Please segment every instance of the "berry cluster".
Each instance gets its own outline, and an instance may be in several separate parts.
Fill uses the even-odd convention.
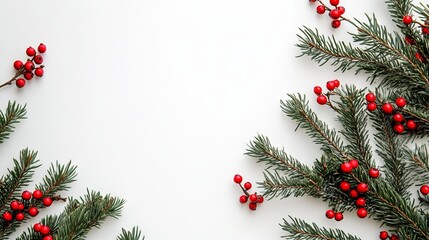
[[[38,233],[40,234],[42,238],[40,239],[45,240],[54,240],[53,236],[51,235],[51,231],[50,227],[46,226],[47,225],[43,225],[40,223],[35,223],[33,227],[34,232]]]
[[[37,51],[32,47],[27,47],[26,53],[29,58],[24,62],[20,60],[16,60],[13,64],[14,69],[17,71],[15,76],[10,80],[4,84],[0,86],[1,87],[8,84],[15,82],[16,86],[19,88],[25,87],[26,81],[33,79],[34,75],[41,78],[44,74],[44,65],[40,65],[43,63],[43,58],[41,54],[45,53],[47,49],[45,45],[42,43],[38,46]]]
[[[401,134],[405,131],[406,128],[410,131],[416,130],[417,126],[416,122],[412,119],[405,119],[404,115],[401,113],[401,109],[407,105],[406,100],[402,97],[398,97],[395,101],[397,108],[396,110],[391,103],[387,102],[381,105],[381,109],[384,114],[392,116],[393,129],[396,133]],[[367,111],[375,111],[378,106],[376,102],[376,98],[375,94],[370,92],[370,93],[366,94],[367,106]]]
[[[39,210],[36,206],[40,203],[42,203],[44,207],[48,207],[52,204],[53,200],[51,197],[44,197],[42,190],[34,190],[32,193],[28,191],[23,191],[21,195],[21,200],[15,199],[10,202],[10,211],[5,211],[2,215],[2,219],[6,222],[10,222],[14,220],[19,221],[24,221],[26,212],[32,217],[38,216]]]
[[[422,35],[426,36],[429,35],[429,25],[427,21],[425,23],[421,23],[417,21],[414,20],[411,15],[404,15],[402,19],[402,22],[407,26],[411,26],[412,23],[416,23],[416,24],[420,25],[421,29]],[[426,63],[427,62],[425,56],[424,58],[422,54],[418,51],[416,52],[415,53],[415,58],[424,63]],[[405,36],[405,42],[410,45],[416,44],[415,43],[414,39],[410,36]]]
[[[330,0],[330,5],[333,7],[331,8],[328,7],[320,1],[320,6],[319,4],[316,8],[316,12],[321,15],[325,13],[327,11],[329,12],[329,16],[332,20],[330,25],[334,28],[339,28],[341,25],[341,20],[342,16],[345,12],[345,8],[342,6],[338,6],[340,1],[338,0]],[[310,2],[316,2],[316,0],[310,0]]]
[[[387,231],[381,231],[379,235],[379,238],[382,240],[388,240],[386,239],[395,240],[399,240],[399,237],[397,235],[393,234],[390,237]]]
[[[318,86],[315,86],[313,90],[313,91],[317,96],[317,100],[318,104],[323,105],[327,104],[329,100],[329,95],[331,95],[333,90],[334,90],[340,86],[340,81],[337,79],[329,81],[326,84],[326,88],[330,91],[324,95],[322,87]]]
[[[258,195],[256,192],[251,194],[247,191],[252,188],[252,184],[249,182],[245,182],[242,187],[242,185],[241,184],[243,180],[242,176],[238,174],[237,173],[234,177],[234,182],[238,184],[240,184],[239,185],[243,191],[244,195],[240,195],[239,202],[243,204],[248,202],[249,200],[249,209],[253,211],[256,210],[258,202],[259,203],[263,203],[264,199],[262,195]]]

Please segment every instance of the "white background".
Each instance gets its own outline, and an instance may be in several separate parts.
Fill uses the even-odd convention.
[[[331,29],[328,15],[320,16],[315,13],[315,7],[306,0],[295,1],[281,0],[260,1],[252,0],[165,0],[140,1],[86,0],[62,1],[54,0],[28,1],[3,1],[0,5],[0,78],[6,81],[13,75],[12,63],[16,59],[25,59],[25,49],[43,42],[47,45],[45,77],[30,81],[23,90],[12,86],[0,90],[1,106],[5,106],[9,99],[28,104],[28,119],[18,125],[10,140],[1,146],[2,174],[12,165],[11,159],[18,156],[20,149],[27,147],[38,151],[43,164],[36,177],[38,183],[50,162],[72,160],[78,167],[78,180],[64,196],[81,196],[89,188],[127,199],[122,218],[118,220],[108,220],[101,229],[92,231],[88,239],[115,239],[122,227],[129,228],[138,224],[148,239],[156,240],[179,239],[246,239],[251,240],[278,239],[284,234],[278,224],[289,215],[316,222],[322,226],[337,227],[367,239],[378,239],[379,224],[367,219],[362,221],[352,213],[346,213],[343,222],[327,221],[323,215],[327,208],[325,203],[309,198],[274,200],[264,203],[254,212],[249,211],[246,205],[239,204],[240,189],[232,182],[233,175],[240,172],[248,182],[262,181],[263,166],[243,155],[247,144],[258,132],[269,136],[274,145],[285,148],[292,155],[309,164],[320,155],[319,150],[302,131],[294,132],[296,125],[281,113],[279,102],[288,93],[300,92],[308,94],[312,104],[323,119],[332,122],[333,113],[315,104],[312,88],[336,77],[344,84],[355,84],[365,87],[365,76],[360,75],[335,73],[330,66],[319,67],[308,58],[296,58],[299,52],[296,35],[304,24],[327,34],[334,34],[341,39],[347,39],[346,32],[355,30],[347,24],[336,30]],[[388,14],[383,1],[362,0],[358,1],[343,1],[347,17],[363,19],[365,13],[376,13],[382,23]],[[49,211],[58,213],[64,205],[59,203]]]

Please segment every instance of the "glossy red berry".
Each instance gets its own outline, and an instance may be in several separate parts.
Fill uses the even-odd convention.
[[[376,168],[371,168],[369,171],[369,176],[372,178],[378,178],[380,173],[378,169]]]
[[[429,193],[429,186],[427,185],[422,185],[420,188],[420,190],[421,194],[426,195],[428,195]]]
[[[339,0],[330,0],[330,4],[333,6],[337,6],[339,4]]]
[[[41,53],[45,53],[47,49],[46,45],[42,43],[40,43],[40,45],[38,47],[38,52]]]
[[[322,94],[322,90],[323,91],[321,87],[320,86],[316,86],[313,88],[313,92],[317,95],[318,95]]]
[[[263,203],[264,201],[264,197],[262,195],[258,195],[257,202],[259,203]]]
[[[357,191],[362,194],[366,193],[368,190],[368,185],[365,183],[359,183],[357,187]]]
[[[240,203],[246,203],[248,198],[246,195],[242,195],[242,197],[241,195],[239,199]]]
[[[418,53],[415,53],[415,55],[416,59],[417,59],[422,62],[424,62],[424,58],[422,57],[420,53],[416,52]]]
[[[33,191],[33,195],[32,193],[33,198],[37,199],[41,199],[43,196],[43,192],[40,190],[37,190]]]
[[[396,124],[393,128],[393,129],[396,133],[401,134],[404,132],[405,128],[402,124]]]
[[[393,119],[396,123],[400,123],[404,121],[404,116],[402,114],[398,113],[397,113],[393,115]]]
[[[34,66],[33,62],[29,61],[28,61],[24,64],[24,68],[27,72],[31,72],[34,68]]]
[[[337,79],[332,80],[333,84],[334,82],[335,88],[338,88],[340,85],[340,81]]]
[[[399,240],[399,237],[397,235],[393,234],[392,235],[391,237],[390,235],[390,240]]]
[[[370,92],[371,93],[367,93],[365,97],[366,99],[366,101],[370,102],[374,102],[376,101],[376,97],[375,94]]]
[[[34,58],[34,62],[37,64],[42,64],[43,62],[43,57],[40,55],[36,55]]]
[[[35,207],[30,207],[28,210],[29,215],[33,217],[37,216],[37,215],[39,212],[39,210]]]
[[[21,202],[19,202],[18,209],[19,211],[23,211],[25,207],[25,205]]]
[[[389,238],[389,235],[387,231],[381,231],[379,235],[379,237],[381,240],[385,240]]]
[[[336,84],[332,81],[328,81],[326,84],[326,88],[331,91],[335,89],[336,88]]]
[[[349,162],[354,170],[355,169],[359,166],[359,164],[358,160],[354,159],[351,159]]]
[[[17,79],[15,83],[18,88],[21,88],[25,86],[26,82],[23,78],[18,78],[20,79]]]
[[[357,216],[361,218],[365,218],[368,214],[367,210],[364,208],[359,208],[357,211]]]
[[[408,120],[406,123],[406,125],[409,130],[413,130],[416,129],[417,126],[414,120]]]
[[[372,111],[371,112],[376,110],[377,108],[377,104],[374,102],[370,102],[369,104],[368,102],[367,109],[368,111]]]
[[[329,16],[333,19],[337,19],[341,17],[341,16],[340,12],[336,9],[332,9],[329,14]]]
[[[338,6],[337,8],[341,15],[343,15],[345,12],[345,8],[342,6]]]
[[[24,78],[27,80],[31,80],[33,77],[34,76],[32,72],[25,72],[24,74]]]
[[[316,0],[309,0],[310,3],[312,3],[316,2]]]
[[[410,45],[414,44],[414,41],[412,37],[410,36],[406,36],[405,38],[405,42]]]
[[[41,223],[37,223],[33,225],[33,230],[36,232],[40,232],[40,230],[43,225]]]
[[[43,68],[39,68],[41,67],[37,68],[36,68],[34,72],[34,74],[38,77],[42,77],[44,75],[44,71]]]
[[[243,187],[247,190],[251,189],[252,185],[250,182],[245,182],[247,183],[244,183]]]
[[[13,215],[8,211],[7,211],[3,213],[2,216],[3,220],[7,222],[11,221],[13,219]]]
[[[324,14],[326,10],[325,6],[321,5],[318,5],[316,8],[316,12],[319,14]]]
[[[243,179],[241,175],[237,174],[234,176],[234,182],[238,184],[240,184],[241,183]]]
[[[54,239],[52,235],[47,235],[43,237],[43,240],[53,240]]]
[[[31,57],[35,55],[36,54],[36,50],[34,48],[30,47],[28,47],[26,51],[26,54]]]
[[[27,191],[23,191],[22,195],[21,195],[23,200],[30,200],[32,196],[31,192]]]
[[[402,97],[398,97],[395,101],[396,105],[401,108],[405,106],[406,104],[406,102],[405,98]]]
[[[358,191],[354,189],[353,189],[349,192],[349,196],[354,199],[358,197],[359,195]]]
[[[361,197],[357,199],[356,200],[355,202],[356,206],[360,207],[364,207],[366,204],[366,200],[363,198]]]
[[[403,18],[403,23],[407,25],[411,24],[413,21],[412,17],[409,15],[405,15]]]
[[[318,104],[323,105],[327,103],[327,97],[324,95],[319,95],[317,98],[317,100]]]
[[[254,202],[250,202],[252,203],[249,203],[249,209],[253,211],[256,210],[257,206],[258,205]]]
[[[333,20],[331,23],[331,26],[335,29],[340,27],[341,25],[341,21],[336,19],[337,20]]]
[[[42,225],[42,227],[41,227],[39,232],[43,235],[48,235],[50,232],[50,228],[48,226]]]
[[[16,60],[13,65],[14,69],[16,70],[20,70],[23,65],[23,62],[19,60]]]
[[[43,205],[47,207],[51,206],[53,202],[52,198],[48,197],[45,197],[43,200]]]
[[[15,200],[13,200],[10,204],[10,208],[15,211],[18,211],[19,209],[19,202]]]
[[[250,202],[256,202],[258,198],[256,194],[250,194],[249,199]]]
[[[393,112],[393,108],[392,104],[388,103],[386,103],[382,105],[382,111],[386,114],[391,114]]]
[[[15,215],[15,219],[18,221],[20,221],[24,220],[25,216],[24,213],[20,212]]]
[[[429,33],[429,28],[427,27],[422,27],[422,32],[423,34],[428,35]]]
[[[346,181],[342,181],[339,186],[342,191],[349,191],[350,189],[350,184]]]
[[[342,172],[344,173],[348,173],[352,172],[353,169],[351,164],[348,162],[346,162],[340,165],[342,166],[340,167]]]
[[[336,221],[340,221],[343,220],[343,214],[341,212],[337,212],[336,214],[335,212],[335,217],[334,217]]]
[[[334,211],[330,209],[331,210],[327,210],[325,214],[325,216],[329,219],[333,219],[335,216],[335,212]]]

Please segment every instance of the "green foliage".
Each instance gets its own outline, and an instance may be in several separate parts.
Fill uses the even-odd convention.
[[[142,237],[141,231],[137,228],[139,227],[132,227],[134,228],[130,231],[128,231],[124,229],[122,229],[122,233],[117,237],[117,240],[144,240],[144,236]]]

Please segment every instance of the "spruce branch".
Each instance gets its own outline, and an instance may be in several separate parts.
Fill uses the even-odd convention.
[[[77,166],[71,164],[71,160],[66,164],[59,164],[57,161],[55,164],[51,163],[51,165],[47,172],[47,173],[40,184],[36,185],[36,189],[39,189],[46,194],[51,195],[55,194],[60,191],[64,191],[70,188],[69,184],[75,181],[77,174],[76,170]]]
[[[144,240],[144,236],[141,236],[141,231],[137,228],[139,227],[133,227],[131,231],[128,231],[124,229],[122,229],[122,233],[117,237],[117,240]]]
[[[418,182],[413,185],[421,185],[426,184],[429,177],[429,156],[427,146],[423,144],[419,146],[416,144],[413,150],[409,148],[405,148],[405,155],[404,159],[406,162],[406,170],[409,172],[413,172],[413,181]]]
[[[25,119],[26,111],[26,105],[20,105],[15,102],[8,102],[8,107],[7,107],[5,112],[1,111],[0,112],[0,144],[4,142],[9,136],[11,132],[13,132],[15,124],[21,122],[19,121]]]

